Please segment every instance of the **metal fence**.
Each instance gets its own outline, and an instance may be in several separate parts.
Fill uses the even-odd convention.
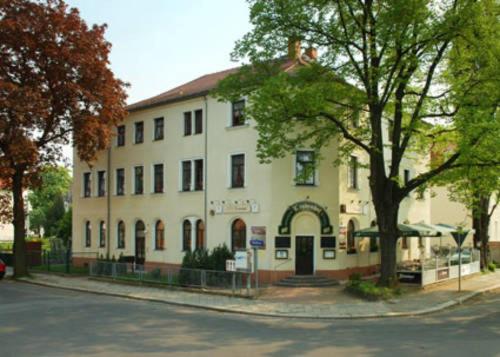
[[[89,276],[104,277],[120,280],[142,282],[166,285],[198,288],[210,291],[225,292],[229,294],[243,296],[250,296],[251,290],[251,282],[248,273],[196,269],[176,268],[152,268],[132,263],[124,263],[98,260],[89,262]]]

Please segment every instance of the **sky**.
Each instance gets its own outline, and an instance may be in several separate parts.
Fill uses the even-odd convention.
[[[128,104],[160,93],[203,75],[233,67],[237,64],[230,61],[230,55],[236,40],[240,39],[250,28],[248,3],[244,0],[66,0],[69,6],[78,8],[82,17],[89,25],[106,23],[108,27],[105,37],[112,45],[110,57],[111,67],[117,77],[130,83]]]

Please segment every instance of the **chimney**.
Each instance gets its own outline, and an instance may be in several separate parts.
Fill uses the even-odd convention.
[[[289,38],[288,43],[288,57],[290,60],[294,60],[298,59],[301,55],[301,43],[299,39],[295,38]]]
[[[316,60],[317,58],[317,49],[313,47],[310,47],[306,49],[305,54],[306,55],[312,60]]]

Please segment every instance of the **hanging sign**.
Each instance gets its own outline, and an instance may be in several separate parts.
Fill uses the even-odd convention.
[[[251,234],[250,245],[255,248],[260,249],[265,249],[266,247],[266,227],[264,226],[252,226],[251,229]]]

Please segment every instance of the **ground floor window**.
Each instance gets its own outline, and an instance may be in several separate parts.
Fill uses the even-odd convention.
[[[165,227],[164,223],[160,220],[158,220],[155,225],[155,249],[158,250],[164,250],[164,241]]]
[[[354,234],[355,230],[355,224],[353,220],[348,221],[347,232],[347,253],[350,254],[355,254],[357,251],[356,247]]]
[[[204,243],[205,237],[205,227],[203,222],[200,218],[196,223],[196,249],[203,249],[205,245],[205,241]]]
[[[117,226],[117,248],[120,249],[124,249],[125,247],[125,225],[123,221],[119,221],[118,225]]]
[[[183,221],[183,239],[182,250],[185,251],[190,251],[191,249],[191,236],[192,226],[191,222],[187,219]]]
[[[104,221],[100,221],[99,228],[99,245],[101,248],[105,247],[106,237],[106,225]]]
[[[85,226],[85,247],[91,247],[91,225],[90,221],[86,221]]]
[[[241,219],[237,219],[232,223],[231,230],[231,247],[232,251],[240,250],[242,249],[246,249],[246,226],[245,222]]]

